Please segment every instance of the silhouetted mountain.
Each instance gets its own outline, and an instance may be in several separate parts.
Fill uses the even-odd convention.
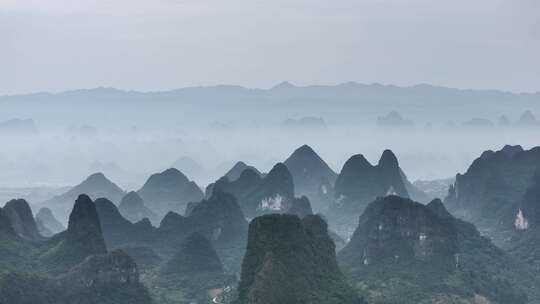
[[[344,165],[335,183],[335,200],[331,206],[327,214],[330,219],[331,225],[336,225],[336,232],[344,236],[350,235],[356,225],[357,218],[368,204],[378,197],[394,194],[406,198],[410,197],[408,189],[417,197],[423,200],[428,198],[423,192],[417,189],[407,180],[405,175],[399,166],[396,156],[389,150],[385,150],[382,155],[377,165],[373,166],[360,154],[352,156]]]
[[[21,238],[32,241],[40,241],[44,239],[43,236],[39,233],[37,225],[32,214],[29,204],[23,199],[14,199],[6,203],[3,209],[5,213],[9,218],[12,226],[14,230]]]
[[[511,125],[511,123],[509,119],[506,115],[502,115],[498,118],[497,123],[497,125],[501,127],[507,127]]]
[[[532,180],[534,173],[540,169],[540,147],[536,147],[530,150],[524,150],[519,146],[506,146],[498,152],[486,151],[475,160],[464,174],[457,174],[454,186],[450,188],[444,203],[452,213],[459,217],[473,222],[484,232],[491,236],[498,244],[502,235],[496,231],[513,229],[515,220],[519,212],[519,204]]]
[[[148,218],[151,222],[157,225],[159,223],[159,219],[157,215],[145,206],[144,202],[137,192],[131,191],[122,198],[118,207],[119,211],[122,215],[124,217],[133,223],[140,221],[144,218]]]
[[[369,303],[447,303],[451,302],[468,303],[477,303],[482,299],[487,303],[528,303],[527,291],[532,302],[536,303],[539,293],[536,287],[538,283],[530,272],[514,261],[480,234],[473,225],[456,219],[447,212],[440,200],[436,200],[426,206],[398,196],[388,196],[376,200],[368,206],[360,218],[358,226],[347,246],[339,253],[340,264],[359,291],[366,296]]]
[[[307,145],[303,145],[292,153],[284,162],[293,178],[296,195],[306,195],[312,203],[315,210],[320,211],[325,210],[330,204],[332,197],[323,195],[329,193],[328,185],[334,185],[337,175],[320,157],[312,148]]]
[[[156,229],[149,223],[142,220],[136,223],[132,223],[123,217],[116,206],[112,202],[105,198],[99,198],[94,202],[100,221],[102,233],[108,248],[122,248],[126,246],[136,247],[139,246],[149,246],[156,239]]]
[[[195,232],[199,233],[212,242],[227,270],[231,272],[238,271],[246,242],[248,224],[234,196],[228,193],[219,191],[215,191],[211,198],[195,204],[192,209],[189,215],[185,217],[172,213],[168,214],[163,220],[159,228],[162,238],[169,241],[165,242],[169,250],[178,251],[178,241],[181,241],[191,233]]]
[[[382,127],[394,127],[398,128],[407,127],[412,127],[415,125],[413,121],[405,119],[403,117],[399,112],[395,111],[391,111],[385,116],[381,116],[377,118],[377,126]]]
[[[154,284],[159,288],[169,291],[174,291],[174,301],[184,301],[185,303],[196,302],[210,302],[211,300],[209,293],[212,289],[218,289],[223,288],[233,282],[234,278],[225,274],[223,266],[217,254],[213,248],[211,242],[199,233],[193,233],[185,239],[179,251],[168,261],[160,267]],[[180,290],[182,299],[177,296]],[[167,294],[161,296],[167,299]]]
[[[95,173],[86,178],[83,182],[60,195],[56,196],[42,204],[43,205],[50,208],[58,217],[61,222],[67,217],[73,205],[73,202],[77,199],[80,194],[85,194],[94,199],[101,197],[105,197],[114,202],[118,203],[125,194],[125,192],[115,184],[109,180],[101,173]]]
[[[219,190],[233,194],[237,199],[238,201],[242,201],[253,191],[259,186],[262,180],[260,173],[252,169],[248,168],[242,172],[238,178],[234,180],[230,180],[226,175],[214,183],[208,186],[206,192],[206,196],[210,197],[215,189],[219,189]]]
[[[247,303],[251,304],[306,303],[337,303],[350,304],[363,303],[347,284],[337,265],[334,244],[328,235],[326,223],[318,216],[308,216],[301,220],[296,216],[273,214],[255,218],[250,224],[247,249],[242,266],[242,273],[240,282],[238,286],[238,299],[233,303],[240,304]]]
[[[521,115],[519,119],[518,124],[522,126],[536,126],[540,125],[540,123],[536,118],[533,113],[529,110],[527,110]]]
[[[260,176],[262,176],[261,172],[257,170],[254,166],[247,165],[247,164],[241,161],[239,161],[223,176],[227,177],[230,181],[236,181],[240,176],[244,170],[249,169],[256,173]]]
[[[540,190],[540,170],[534,174],[532,181],[520,202],[518,212],[514,220],[514,228],[508,239],[502,245],[515,257],[534,270],[540,280]]]
[[[106,254],[106,247],[102,232],[99,218],[94,204],[88,195],[81,194],[76,200],[72,211],[70,215],[68,227],[66,231],[58,234],[49,241],[50,245],[50,249],[44,253],[43,258],[46,263],[50,265],[48,268],[55,273],[62,272],[81,262],[87,257],[94,254]]]
[[[65,228],[54,216],[50,208],[43,207],[45,208],[40,208],[35,217],[37,225],[38,225],[38,229],[43,229],[39,232],[45,232],[47,231],[51,233],[51,235],[41,234],[48,237],[65,230]]]
[[[190,202],[200,201],[205,196],[195,182],[189,180],[186,176],[176,169],[172,168],[159,173],[153,174],[148,179],[141,189],[137,191],[139,195],[144,201],[147,207],[161,216],[165,215],[169,211],[173,211],[183,213],[187,204]]]
[[[11,119],[9,120],[0,122],[0,134],[7,134],[16,136],[21,135],[29,135],[38,133],[38,131],[34,121],[31,119]]]
[[[285,165],[281,163],[277,163],[272,169],[261,181],[257,187],[242,199],[239,199],[239,203],[245,215],[251,217],[265,213],[282,212],[288,209],[291,202],[294,198],[294,189],[293,178]]]

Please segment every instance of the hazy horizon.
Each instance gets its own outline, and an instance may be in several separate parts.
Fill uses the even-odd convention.
[[[517,92],[538,92],[540,80],[540,23],[537,17],[540,6],[539,1],[527,0],[517,1],[497,0],[434,2],[424,0],[404,1],[395,0],[333,1],[277,1],[270,2],[237,0],[224,3],[213,1],[146,1],[81,1],[53,0],[46,3],[30,0],[0,0],[0,34],[3,39],[0,55],[0,95],[6,95],[50,91],[54,92],[95,87],[112,87],[129,90],[156,91],[203,85],[231,84],[249,87],[267,88],[286,80],[298,85],[343,83],[349,81],[407,86],[423,83],[465,89],[489,89]]]

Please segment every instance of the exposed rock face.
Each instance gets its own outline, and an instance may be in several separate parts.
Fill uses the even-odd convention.
[[[144,202],[137,192],[131,191],[124,196],[121,200],[118,208],[123,217],[124,217],[133,223],[140,221],[144,218],[148,218],[152,223],[158,224],[159,220],[158,216],[152,211],[145,206]]]
[[[352,156],[344,165],[336,181],[335,188],[335,199],[328,212],[330,223],[334,226],[336,231],[343,236],[348,238],[356,226],[356,222],[357,218],[369,203],[378,197],[389,195],[397,195],[402,197],[409,198],[410,196],[408,189],[417,196],[426,197],[423,193],[408,182],[405,175],[400,168],[396,156],[389,150],[385,150],[382,155],[377,165],[373,166],[360,154]]]
[[[346,283],[336,263],[334,244],[328,235],[326,223],[318,216],[308,216],[301,220],[296,216],[290,215],[271,214],[256,218],[250,223],[247,249],[242,266],[241,280],[238,287],[238,298],[234,303],[240,304],[245,303],[253,304],[272,303],[340,303],[346,304],[364,303],[355,294]]]
[[[321,193],[322,186],[328,188],[323,192],[329,192],[334,185],[337,175],[312,148],[307,145],[303,145],[292,153],[284,162],[293,178],[296,195],[306,195],[312,203],[316,211],[322,211],[328,208],[332,198]]]
[[[294,196],[294,186],[292,176],[285,165],[281,163],[277,163],[272,169],[261,181],[257,187],[253,191],[246,195],[244,199],[238,201],[245,215],[249,217],[267,213],[279,212],[287,209]]]
[[[120,200],[125,194],[123,190],[105,177],[102,173],[96,173],[91,175],[81,183],[68,191],[45,202],[43,205],[48,207],[57,215],[59,220],[65,223],[65,220],[68,216],[72,208],[74,202],[80,194],[87,194],[90,198],[95,199],[101,197],[105,197],[114,202],[119,202]]]
[[[69,218],[68,229],[63,233],[56,235],[50,242],[55,245],[45,254],[44,259],[47,263],[51,265],[50,270],[54,272],[62,272],[83,261],[86,257],[96,254],[106,254],[106,245],[102,233],[100,221],[94,204],[88,195],[81,194],[77,199]]]
[[[50,233],[55,234],[63,231],[66,229],[55,217],[51,209],[44,207],[45,208],[40,208],[36,215],[36,221],[38,224],[38,228],[40,224],[46,231],[50,231]],[[49,235],[43,235],[46,236],[51,236]]]
[[[15,199],[6,203],[3,209],[6,214],[9,218],[12,226],[15,231],[18,235],[24,239],[32,241],[40,241],[44,239],[42,235],[39,233],[38,228],[31,211],[30,207],[27,202],[23,199]]]
[[[190,202],[200,201],[205,196],[195,182],[189,180],[186,176],[176,169],[172,168],[159,173],[153,174],[146,182],[141,189],[137,191],[139,195],[144,201],[146,205],[160,216],[164,215],[169,211],[174,211],[179,213],[183,213],[187,204]]]
[[[474,161],[464,174],[457,174],[454,186],[450,188],[444,203],[452,213],[459,217],[473,222],[484,232],[491,236],[499,244],[505,241],[500,239],[500,231],[513,229],[516,217],[519,212],[520,204],[527,189],[533,179],[534,173],[540,170],[540,147],[536,147],[530,150],[524,150],[519,146],[506,146],[498,152],[487,151]]]
[[[399,112],[395,111],[391,111],[385,116],[378,117],[376,123],[378,127],[395,128],[412,127],[415,125],[413,121],[405,119],[403,117]]]
[[[509,253],[521,261],[537,273],[540,273],[540,172],[536,172],[528,189],[524,195],[517,212],[514,217],[514,228],[508,239],[504,243],[506,249],[508,249]],[[540,274],[536,276],[540,279]]]
[[[488,240],[482,237],[473,225],[456,219],[448,213],[440,200],[435,200],[428,205],[424,205],[396,196],[388,196],[376,200],[368,206],[360,218],[358,226],[350,241],[339,254],[340,264],[351,280],[361,287],[359,291],[366,296],[369,303],[428,303],[453,299],[465,303],[473,303],[476,295],[483,297],[494,303],[528,303],[526,290],[531,298],[537,297],[538,293],[533,286],[537,283],[532,274],[518,264]]]

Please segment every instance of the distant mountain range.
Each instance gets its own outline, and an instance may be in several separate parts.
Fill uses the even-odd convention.
[[[340,118],[346,120],[358,119],[358,113],[371,117],[374,121],[376,117],[395,110],[406,114],[415,121],[419,116],[428,117],[435,121],[445,121],[452,116],[458,121],[463,121],[472,117],[464,117],[463,113],[470,115],[488,115],[494,118],[503,115],[519,116],[526,110],[540,113],[540,93],[514,93],[492,90],[464,90],[423,84],[407,87],[376,84],[363,84],[352,82],[335,85],[296,86],[286,82],[269,89],[256,89],[230,85],[199,87],[191,87],[159,92],[147,92],[127,91],[111,88],[84,89],[57,93],[41,93],[21,95],[1,96],[0,103],[15,108],[31,104],[38,108],[45,107],[66,106],[72,104],[85,104],[89,114],[105,104],[110,112],[125,111],[125,104],[137,105],[139,111],[147,105],[157,112],[156,105],[167,105],[167,110],[163,110],[163,118],[172,117],[173,109],[182,109],[186,111],[199,113],[201,109],[214,106],[216,116],[211,113],[204,113],[213,117],[223,117],[224,113],[218,109],[228,109],[229,117],[235,117],[233,109],[242,109],[237,113],[256,112],[266,108],[271,113],[277,113],[284,107],[289,112],[299,110],[299,113],[305,112],[305,107],[317,105],[317,109],[308,113],[318,117],[324,115],[324,119]]]

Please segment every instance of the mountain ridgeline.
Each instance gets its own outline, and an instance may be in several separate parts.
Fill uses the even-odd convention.
[[[303,144],[282,163],[277,163],[266,174],[240,161],[202,192],[198,185],[176,168],[151,175],[139,190],[127,193],[100,173],[92,175],[75,187],[42,203],[32,204],[23,199],[11,199],[0,210],[0,303],[91,304],[99,303],[168,304],[312,304],[406,304],[429,303],[490,304],[540,304],[540,148],[525,150],[519,146],[506,146],[500,151],[486,151],[472,163],[466,173],[457,175],[444,200],[432,199],[408,180],[393,152],[385,149],[376,165],[371,165],[362,154],[352,155],[337,175],[311,147]],[[66,213],[66,208],[71,208],[66,227],[55,217]],[[40,208],[34,218],[32,207]]]

